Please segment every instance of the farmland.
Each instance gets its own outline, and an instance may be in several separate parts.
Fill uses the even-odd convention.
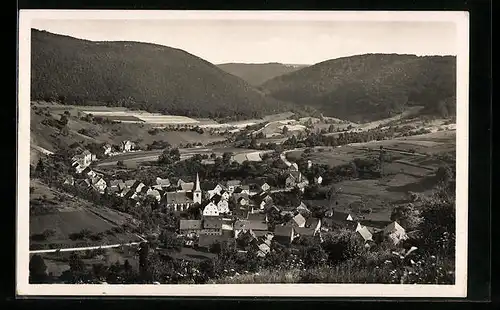
[[[265,151],[259,151],[251,149],[229,148],[211,148],[202,147],[198,148],[183,148],[179,149],[181,160],[189,158],[197,154],[202,155],[209,155],[214,154],[218,157],[221,157],[223,153],[228,152],[233,153],[233,160],[241,163],[246,160],[253,161],[260,161],[260,153],[265,153]],[[159,156],[162,154],[163,150],[154,150],[150,151],[140,151],[121,154],[110,157],[98,162],[96,166],[111,166],[116,165],[118,161],[122,161],[126,165],[132,165],[144,162],[149,162],[158,160]]]
[[[446,153],[453,153],[455,149],[455,131],[440,131],[432,133],[415,136],[365,143],[358,143],[334,148],[328,147],[320,147],[312,148],[312,152],[306,153],[302,150],[296,150],[288,153],[286,157],[293,161],[303,156],[317,164],[325,164],[333,167],[350,163],[354,158],[378,158],[378,150],[381,145],[388,148],[387,152],[392,158],[383,164],[383,177],[376,179],[363,179],[345,180],[335,184],[335,188],[339,191],[336,199],[339,204],[335,206],[339,211],[354,212],[350,205],[361,205],[363,210],[371,210],[367,213],[362,215],[367,219],[378,221],[389,220],[391,211],[391,206],[410,201],[408,192],[427,194],[437,185],[435,170],[446,162],[434,156]],[[407,152],[408,149],[413,149],[415,153]]]

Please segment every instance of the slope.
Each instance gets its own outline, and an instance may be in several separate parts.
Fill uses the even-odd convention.
[[[388,117],[401,112],[408,106],[424,106],[425,113],[440,114],[453,114],[455,109],[456,65],[454,56],[424,56],[389,54],[366,54],[330,60],[269,80],[262,85],[266,93],[279,99],[293,102],[300,106],[309,105],[323,112],[325,116],[331,116],[352,121],[372,121]]]
[[[239,77],[246,81],[251,85],[258,86],[268,80],[284,74],[290,73],[300,69],[309,66],[307,65],[290,65],[278,63],[249,64],[245,63],[226,63],[218,65],[219,68],[231,74]]]
[[[66,104],[122,106],[156,112],[197,117],[240,119],[251,118],[288,110],[287,105],[272,98],[268,98],[241,79],[225,72],[214,65],[182,50],[159,45],[134,42],[94,42],[32,29],[32,54],[31,95],[33,100],[59,101]]]

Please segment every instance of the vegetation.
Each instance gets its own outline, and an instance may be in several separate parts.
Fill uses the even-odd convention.
[[[239,78],[225,72],[213,65],[184,51],[164,46],[133,42],[92,42],[32,29],[32,51],[31,96],[33,100],[57,101],[63,104],[120,106],[168,114],[217,119],[242,119],[259,117],[263,115],[289,110],[290,106],[273,98],[267,97]]]
[[[326,116],[332,116],[353,121],[369,121],[381,119],[402,112],[407,106],[425,106],[425,112],[447,117],[455,114],[455,86],[456,80],[455,67],[455,56],[428,56],[420,57],[413,55],[381,54],[366,54],[330,60],[284,75],[269,80],[262,85],[263,90],[276,98],[302,105],[307,104],[320,111]]]

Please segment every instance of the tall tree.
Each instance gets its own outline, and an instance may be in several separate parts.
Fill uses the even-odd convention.
[[[39,255],[35,253],[30,260],[29,265],[29,271],[30,273],[29,278],[29,282],[34,284],[45,283],[47,279],[47,272],[46,274],[47,267],[45,263],[43,258]]]

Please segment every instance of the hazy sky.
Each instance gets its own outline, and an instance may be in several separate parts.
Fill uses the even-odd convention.
[[[215,64],[230,62],[258,63],[273,62],[296,64],[314,64],[325,60],[358,54],[373,53],[400,53],[422,55],[456,55],[456,33],[455,24],[450,22],[415,22],[309,21],[262,21],[240,20],[153,20],[149,21],[141,20],[32,20],[32,27],[38,29],[95,41],[130,41],[149,42],[182,49]]]

